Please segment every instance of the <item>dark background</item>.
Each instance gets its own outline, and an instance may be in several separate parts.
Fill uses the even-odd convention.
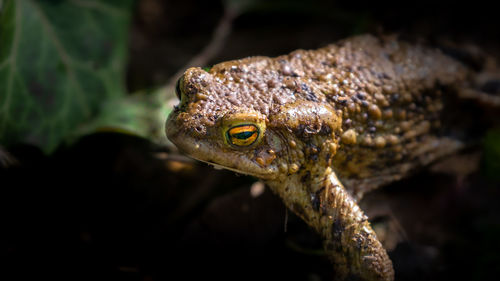
[[[225,171],[217,171],[205,165],[175,157],[176,153],[142,139],[121,134],[101,133],[83,138],[73,145],[60,147],[51,157],[45,155],[37,148],[20,144],[8,150],[19,164],[0,170],[1,242],[1,274],[12,280],[39,278],[75,280],[196,280],[200,279],[235,280],[331,280],[334,275],[331,265],[321,252],[321,241],[303,222],[286,210],[281,201],[268,190],[256,198],[250,196],[249,187],[257,180]],[[373,192],[361,203],[376,225],[396,233],[387,235],[387,241],[395,243],[389,252],[396,270],[396,280],[496,280],[498,275],[500,224],[499,183],[484,174],[483,148],[478,147],[448,161],[456,169],[435,169],[422,171],[410,178]],[[232,31],[221,49],[207,64],[254,55],[276,56],[299,48],[308,49],[320,47],[351,35],[363,33],[397,33],[404,37],[431,42],[451,41],[460,46],[474,44],[498,58],[500,44],[500,16],[492,1],[476,1],[463,3],[430,1],[387,3],[376,1],[249,1],[250,5],[232,23]],[[129,91],[163,85],[210,41],[213,31],[228,6],[227,2],[186,0],[182,1],[141,0],[137,2],[131,30],[127,81]]]

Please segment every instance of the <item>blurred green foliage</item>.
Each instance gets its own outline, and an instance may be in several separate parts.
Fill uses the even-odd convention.
[[[165,135],[164,128],[167,117],[177,100],[174,96],[170,99],[167,98],[168,94],[174,94],[174,89],[166,86],[150,91],[141,91],[121,98],[104,100],[101,104],[99,115],[84,123],[76,130],[71,135],[70,139],[99,131],[111,131],[139,136],[146,138],[158,144],[165,145],[170,144]]]
[[[126,61],[128,33],[131,12],[132,0],[80,0],[60,1],[9,0],[0,2],[0,143],[7,146],[21,142],[39,146],[46,152],[52,152],[59,143],[85,122],[98,115],[103,101],[118,99],[125,95],[124,76]]]

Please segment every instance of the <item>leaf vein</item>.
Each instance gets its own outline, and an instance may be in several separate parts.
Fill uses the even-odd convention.
[[[66,67],[68,73],[69,79],[75,86],[78,91],[78,96],[80,106],[81,106],[85,116],[90,116],[90,109],[86,101],[86,97],[81,85],[80,84],[77,79],[74,71],[72,67],[74,65],[71,57],[66,50],[59,39],[54,30],[51,24],[40,7],[32,1],[31,2],[38,14],[42,23],[42,25],[45,29],[47,34],[52,40],[56,49],[57,49],[63,63]]]
[[[10,118],[9,119],[8,109],[10,105],[12,95],[12,91],[14,79],[14,74],[17,70],[15,65],[17,53],[17,49],[19,42],[19,38],[20,30],[22,26],[20,6],[15,6],[15,15],[14,22],[15,20],[14,29],[14,36],[9,56],[6,60],[9,62],[11,69],[8,77],[6,93],[5,100],[3,103],[2,111],[4,116],[1,118],[0,129],[0,134],[2,134],[4,129]],[[15,5],[20,2],[14,2],[13,5]]]

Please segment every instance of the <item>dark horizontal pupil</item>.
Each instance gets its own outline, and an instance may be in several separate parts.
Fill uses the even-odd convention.
[[[243,132],[237,133],[232,135],[232,137],[243,140],[248,138],[252,136],[255,132],[249,131],[245,132]]]

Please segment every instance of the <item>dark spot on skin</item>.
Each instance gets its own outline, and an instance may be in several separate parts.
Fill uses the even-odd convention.
[[[316,161],[317,161],[318,157],[318,155],[319,151],[320,151],[318,147],[312,144],[309,144],[307,149],[307,153],[306,156],[309,160]]]
[[[309,150],[311,154],[318,154],[320,152],[320,148],[313,144],[309,144]]]
[[[316,154],[311,154],[309,158],[311,160],[315,162],[318,160],[318,155]]]
[[[316,102],[318,102],[318,99],[314,92],[310,89],[308,85],[304,83],[302,83],[301,86],[301,92],[305,93],[305,96],[306,100]]]
[[[393,102],[397,102],[398,101],[400,97],[398,93],[394,93],[396,94],[391,95],[390,99],[392,103]]]
[[[319,211],[321,207],[322,214],[326,214],[327,212],[327,203],[326,205],[324,201],[322,204],[322,201],[321,196],[325,189],[325,187],[324,186],[314,193],[314,199],[318,202],[313,201],[312,203],[315,210],[315,211]],[[317,207],[314,205],[317,204]]]
[[[310,178],[310,172],[308,171],[301,177],[301,181],[303,184],[307,184],[309,182]]]
[[[339,240],[341,239],[342,234],[344,231],[344,227],[342,224],[340,219],[336,219],[333,223],[332,228],[332,235],[334,239]]]
[[[307,99],[305,100],[316,102],[318,102],[318,98],[316,96],[313,92],[307,92],[305,98]]]
[[[356,245],[355,243],[356,248],[358,251],[361,250],[361,249],[363,245],[363,241],[361,237],[357,236],[355,238]]]
[[[312,207],[314,211],[318,212],[320,207],[320,199],[319,192],[315,193],[311,193],[311,201]]]
[[[366,99],[366,95],[364,93],[360,92],[361,93],[357,93],[356,96],[358,98],[362,100],[365,100]]]
[[[382,73],[384,72],[380,73],[380,72],[376,74],[377,78],[381,80],[384,79],[389,80],[392,78],[386,73]]]
[[[306,125],[304,124],[299,124],[297,128],[297,133],[296,131],[297,135],[298,135],[302,137],[304,137],[304,134],[306,133],[304,133]]]
[[[332,129],[328,126],[326,125],[322,125],[319,133],[322,135],[330,135],[332,131]]]
[[[186,91],[184,93],[189,96],[194,95],[197,91],[196,87],[193,86],[195,85],[190,85],[186,87],[185,88]]]
[[[305,92],[309,92],[311,91],[309,87],[308,88],[307,84],[303,83],[301,85],[301,90]]]

